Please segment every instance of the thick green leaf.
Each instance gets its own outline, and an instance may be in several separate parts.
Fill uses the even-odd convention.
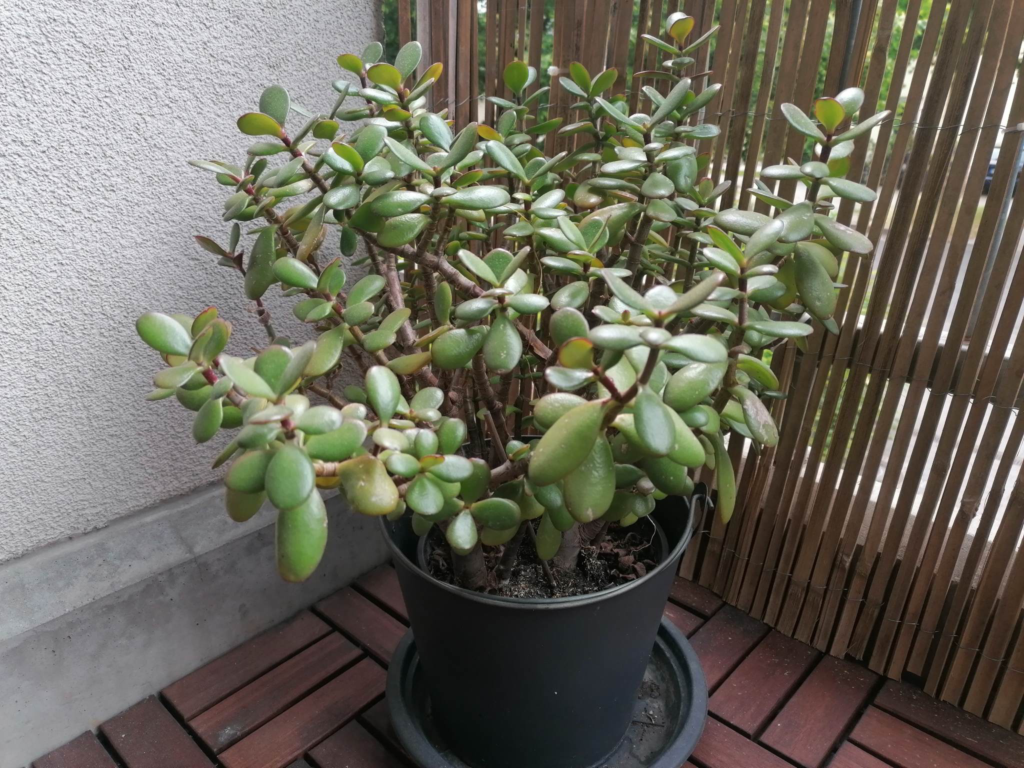
[[[492,269],[485,261],[466,249],[460,249],[457,254],[458,259],[471,273],[494,286],[498,285],[498,280]]]
[[[222,354],[220,358],[222,368],[227,376],[233,381],[235,386],[244,393],[252,397],[259,397],[271,400],[276,399],[276,392],[262,377],[240,359]]]
[[[523,346],[522,338],[512,322],[505,312],[500,312],[495,317],[483,345],[483,356],[488,369],[497,373],[506,373],[516,368],[522,356]]]
[[[815,116],[827,133],[834,133],[835,129],[841,124],[846,117],[846,111],[842,104],[837,100],[833,98],[819,98],[814,105],[814,110]]]
[[[396,375],[389,369],[383,366],[377,365],[370,368],[365,374],[365,382],[369,403],[382,422],[386,422],[390,420],[397,410],[401,394],[399,382]]]
[[[444,505],[444,497],[439,487],[425,475],[419,475],[412,482],[406,492],[405,500],[409,507],[415,512],[422,515],[432,516],[438,514]]]
[[[779,436],[778,430],[768,410],[757,395],[745,387],[738,386],[730,389],[730,393],[739,401],[742,409],[744,421],[753,438],[760,444],[766,447],[773,447],[778,444]]]
[[[418,125],[421,131],[431,143],[447,152],[451,149],[453,138],[452,132],[446,121],[436,114],[428,113],[420,117]]]
[[[271,116],[257,112],[244,114],[240,117],[237,122],[238,127],[242,133],[253,136],[268,135],[280,138],[283,134],[283,130],[278,122]]]
[[[275,260],[273,267],[274,275],[283,283],[290,286],[311,290],[317,289],[318,277],[308,266],[297,259],[288,257]]]
[[[848,141],[870,132],[875,127],[890,117],[891,112],[886,110],[864,120],[833,139],[833,143],[837,144],[841,142]]]
[[[254,493],[244,493],[225,488],[225,505],[230,518],[236,522],[245,522],[253,517],[260,509],[266,498],[266,494],[262,492]]]
[[[430,218],[426,215],[418,213],[408,213],[387,220],[384,226],[377,236],[378,241],[383,248],[395,248],[410,243],[420,235],[430,222]]]
[[[730,457],[720,434],[714,434],[710,439],[714,447],[716,478],[716,484],[718,492],[717,506],[721,520],[726,524],[730,521],[735,507],[737,493],[735,475],[731,457]]]
[[[670,116],[672,112],[679,108],[690,91],[691,83],[689,78],[681,78],[669,92],[665,97],[663,101],[650,120],[650,125],[655,126],[663,120]]]
[[[456,137],[452,144],[451,148],[438,168],[443,171],[460,163],[472,152],[477,142],[477,132],[478,124],[474,122],[468,124]]]
[[[818,214],[815,218],[815,224],[821,231],[830,244],[842,250],[860,254],[867,254],[873,252],[873,245],[869,239],[857,231],[826,216]]]
[[[290,100],[287,91],[282,87],[278,85],[271,85],[263,91],[260,99],[259,108],[260,112],[270,116],[279,124],[283,126],[286,122],[289,109]]]
[[[800,108],[793,104],[785,103],[781,107],[782,112],[787,121],[796,131],[821,143],[825,143],[826,137],[815,124]]]
[[[266,291],[277,279],[273,269],[276,258],[274,237],[276,228],[270,227],[260,233],[250,253],[244,279],[244,285],[246,296],[253,300],[261,298]]]
[[[478,534],[475,520],[469,510],[464,510],[452,519],[447,528],[445,534],[447,541],[454,552],[461,555],[468,555],[476,546],[478,542]]]
[[[496,186],[474,186],[462,189],[441,199],[444,203],[454,208],[472,210],[486,210],[500,207],[508,204],[511,198],[504,188]]]
[[[562,533],[555,526],[552,520],[551,513],[547,512],[542,518],[537,530],[536,543],[536,552],[538,557],[543,561],[551,560],[557,553],[561,545],[562,537]]]
[[[752,321],[747,323],[746,328],[768,336],[783,338],[799,338],[808,336],[813,333],[813,328],[808,324],[790,321]]]
[[[528,180],[521,163],[507,146],[501,142],[497,141],[488,141],[485,145],[486,152],[499,166],[525,182]]]
[[[386,281],[382,276],[375,274],[369,274],[358,281],[352,288],[348,296],[348,306],[353,306],[371,300],[380,293],[386,285]]]
[[[581,464],[591,452],[602,427],[607,405],[600,401],[592,401],[579,406],[565,413],[543,436],[532,452],[528,473],[530,480],[534,485],[543,486],[560,480]]]
[[[305,445],[307,453],[311,458],[326,461],[343,461],[350,458],[366,439],[367,431],[365,424],[360,420],[345,421],[340,427],[324,434],[309,437]]]
[[[285,580],[291,582],[303,582],[314,573],[322,558],[327,542],[327,517],[325,505],[320,494],[314,491],[298,506],[279,512],[276,527],[276,548],[278,571]]]
[[[407,78],[413,74],[418,66],[422,58],[422,48],[420,43],[416,41],[410,41],[401,48],[395,58],[395,66],[399,71],[403,79]]]
[[[814,316],[823,321],[832,316],[837,305],[837,294],[831,278],[818,259],[805,250],[798,250],[795,254],[795,278],[800,297],[807,308]]]
[[[498,497],[494,497],[473,503],[468,509],[478,522],[489,528],[501,530],[518,527],[522,518],[520,507],[516,502],[509,499]]]
[[[234,461],[225,477],[225,483],[228,488],[241,493],[258,493],[263,491],[265,486],[264,479],[270,462],[274,455],[272,451],[257,450],[247,452]]]
[[[634,406],[634,422],[637,434],[647,452],[654,456],[664,456],[672,450],[676,441],[674,424],[671,417],[671,411],[662,401],[661,397],[648,387],[644,387],[635,399]]]
[[[670,379],[664,391],[664,403],[678,412],[687,410],[700,403],[720,386],[728,366],[724,363],[695,363],[681,367]]]
[[[431,348],[433,361],[440,369],[451,370],[464,367],[479,350],[483,345],[488,332],[488,328],[479,326],[469,329],[456,329],[449,331],[436,339]]]
[[[595,441],[591,450],[584,460],[565,477],[562,486],[565,505],[568,511],[577,522],[588,523],[603,516],[611,505],[615,490],[614,460],[609,442],[604,435],[600,435]]]
[[[532,315],[541,312],[547,308],[550,303],[548,299],[542,295],[525,293],[513,296],[508,300],[508,304],[517,312],[524,315]]]
[[[315,489],[315,475],[311,461],[303,450],[293,445],[287,445],[275,451],[268,467],[265,478],[265,486],[270,501],[280,510],[291,509],[303,503]]]
[[[864,185],[846,179],[838,178],[827,178],[823,181],[840,197],[858,202],[872,202],[876,199],[876,195],[875,191]]]
[[[221,398],[211,398],[199,410],[193,423],[193,436],[197,443],[203,443],[213,438],[221,427],[223,416],[223,404]]]
[[[507,65],[503,73],[503,81],[510,91],[518,95],[522,94],[528,83],[530,75],[529,68],[525,62],[514,60]]]
[[[152,312],[148,312],[139,317],[136,323],[136,329],[141,339],[152,348],[164,354],[186,356],[189,352],[192,342],[189,332],[174,318],[164,314]]]
[[[410,148],[394,139],[387,137],[385,142],[395,157],[401,162],[413,169],[432,176],[434,171],[427,163],[420,159],[418,155]]]
[[[835,100],[843,107],[846,117],[851,117],[858,111],[862,105],[865,97],[864,91],[858,87],[851,87],[845,89],[835,96]]]
[[[381,516],[389,514],[395,510],[400,500],[398,490],[381,461],[375,457],[368,455],[363,455],[344,462],[339,468],[339,475],[344,493],[346,498],[358,513],[370,516]]]

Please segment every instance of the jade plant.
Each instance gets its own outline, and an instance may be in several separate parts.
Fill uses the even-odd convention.
[[[249,520],[268,502],[276,510],[277,565],[285,580],[307,579],[326,549],[327,519],[321,491],[338,488],[355,512],[394,519],[407,514],[418,535],[436,528],[448,542],[460,584],[478,590],[500,584],[529,546],[552,573],[576,567],[579,551],[650,514],[659,498],[690,495],[699,468],[713,469],[718,511],[727,521],[736,503],[736,478],[726,443],[742,438],[758,450],[776,445],[779,434],[764,400],[783,397],[772,352],[824,329],[835,333],[836,281],[844,254],[868,254],[872,243],[835,219],[837,198],[870,203],[873,191],[845,178],[854,141],[887,116],[885,112],[848,126],[864,100],[856,87],[814,102],[812,118],[790,103],[781,108],[792,129],[809,138],[806,157],[762,169],[752,194],[760,211],[716,208],[728,185],[705,178],[717,125],[699,119],[720,89],[684,75],[713,32],[689,43],[694,19],[673,13],[663,38],[644,36],[666,59],[643,91],[649,112],[630,113],[624,97],[609,95],[619,75],[613,68],[593,75],[577,62],[557,83],[574,102],[572,124],[544,116],[547,93],[534,69],[516,60],[507,67],[494,125],[471,123],[454,132],[450,116],[427,107],[442,65],[420,68],[421,46],[410,42],[387,64],[378,43],[337,60],[343,70],[330,111],[314,115],[290,103],[286,90],[272,85],[236,126],[253,140],[240,166],[218,160],[192,161],[227,189],[222,219],[232,224],[225,240],[196,237],[197,243],[238,275],[268,339],[263,349],[228,351],[232,326],[212,307],[192,316],[147,312],[136,323],[141,338],[163,356],[151,400],[173,397],[194,413],[193,435],[200,444],[226,432],[229,441],[213,465],[226,465],[226,510],[235,521]],[[307,341],[278,336],[263,298],[271,290],[294,298],[293,315],[309,329]],[[770,182],[790,179],[800,195],[777,197]],[[557,136],[571,148],[548,155]],[[367,274],[350,284],[353,267]]]

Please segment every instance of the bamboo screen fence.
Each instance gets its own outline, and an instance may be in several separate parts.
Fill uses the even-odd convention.
[[[697,541],[684,558],[682,572],[783,632],[838,656],[852,655],[892,678],[914,677],[932,694],[1023,733],[1024,651],[1021,612],[1024,595],[1024,473],[1019,472],[1024,420],[1017,417],[1024,358],[1016,327],[1024,300],[1024,266],[1019,259],[1024,195],[1015,195],[1024,125],[1024,88],[1016,88],[1024,26],[1024,1],[1012,0],[398,0],[398,42],[419,39],[428,53],[423,62],[444,61],[448,98],[439,88],[434,107],[447,106],[458,127],[493,111],[483,97],[504,94],[499,73],[516,57],[538,68],[546,85],[549,65],[562,70],[579,60],[593,73],[615,65],[621,74],[616,87],[642,108],[642,84],[665,89],[664,81],[642,79],[658,52],[637,40],[639,33],[659,34],[667,14],[682,9],[697,19],[694,37],[719,24],[715,45],[695,66],[696,82],[725,84],[704,117],[722,127],[719,139],[701,145],[711,155],[710,176],[734,182],[720,205],[749,208],[756,168],[804,153],[804,139],[779,118],[784,101],[809,107],[814,97],[859,84],[867,93],[866,103],[895,113],[853,157],[850,177],[881,189],[875,204],[840,206],[839,220],[859,227],[878,245],[872,258],[845,260],[836,336],[816,332],[805,355],[788,346],[772,360],[789,393],[774,405],[782,425],[781,443],[757,457],[737,438],[729,448],[741,468],[745,499],[727,527],[708,509]],[[568,117],[569,101],[556,85],[548,96],[550,116]],[[551,137],[546,149],[551,155],[575,139]]]

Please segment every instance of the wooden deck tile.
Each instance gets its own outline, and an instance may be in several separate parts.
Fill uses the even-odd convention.
[[[718,596],[709,590],[693,582],[677,577],[673,583],[670,595],[672,601],[705,618],[710,618],[724,605],[724,601]]]
[[[709,718],[702,737],[693,754],[693,760],[703,768],[793,768],[790,764],[713,718]]]
[[[772,630],[720,686],[710,701],[710,711],[748,736],[758,735],[819,660],[820,653],[813,648],[783,635]]]
[[[254,680],[281,662],[329,633],[331,628],[308,610],[285,623],[273,628],[191,673],[163,690],[162,695],[183,720],[189,720]]]
[[[669,602],[664,611],[664,616],[668,617],[680,630],[685,635],[689,637],[704,624],[704,619],[679,606]]]
[[[936,700],[923,692],[903,683],[888,681],[874,701],[874,705],[969,753],[1008,768],[1024,768],[1024,738],[996,725],[957,708],[950,704]]]
[[[762,742],[804,768],[819,768],[867,701],[878,677],[863,667],[829,656],[822,660],[761,737]]]
[[[182,727],[155,697],[149,697],[102,724],[99,729],[128,768],[210,768],[212,764],[199,747]]]
[[[829,768],[890,768],[887,764],[847,741],[838,751],[833,759],[829,764]]]
[[[394,755],[358,723],[353,721],[310,751],[310,755],[320,768],[405,768],[408,764]]]
[[[899,768],[988,768],[987,764],[872,706],[865,713],[850,736],[850,741],[875,754],[884,757],[885,761]]]
[[[356,585],[360,590],[384,606],[408,625],[408,615],[405,602],[400,589],[397,573],[395,569],[385,563],[357,580]]]
[[[338,633],[333,632],[203,713],[189,723],[190,727],[207,746],[216,753],[221,752],[282,712],[319,684],[361,657],[362,652]]]
[[[388,664],[395,649],[406,632],[406,627],[351,588],[347,588],[315,604],[317,610],[342,631],[351,637],[384,664]]]
[[[221,754],[220,759],[226,768],[282,768],[343,726],[384,692],[386,675],[384,669],[371,659],[364,659],[355,666],[317,690]]]
[[[769,631],[769,627],[731,606],[726,605],[722,608],[697,631],[691,639],[691,643],[699,658],[704,671],[709,692],[713,692],[717,687],[739,664],[746,656]]]
[[[61,747],[36,760],[32,764],[32,768],[116,768],[115,763],[102,746],[94,734],[90,732],[86,732]]]

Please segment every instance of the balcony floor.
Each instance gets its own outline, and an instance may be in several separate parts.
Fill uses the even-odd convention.
[[[392,735],[384,694],[386,666],[405,629],[405,608],[393,569],[384,566],[286,622],[208,664],[101,725],[98,735],[88,732],[32,764],[34,768],[287,768],[408,768],[412,765]],[[689,637],[703,665],[711,694],[709,720],[689,768],[1024,768],[1024,738],[932,699],[904,684],[884,680],[856,664],[826,656],[753,620],[702,588],[677,579],[665,613]]]

